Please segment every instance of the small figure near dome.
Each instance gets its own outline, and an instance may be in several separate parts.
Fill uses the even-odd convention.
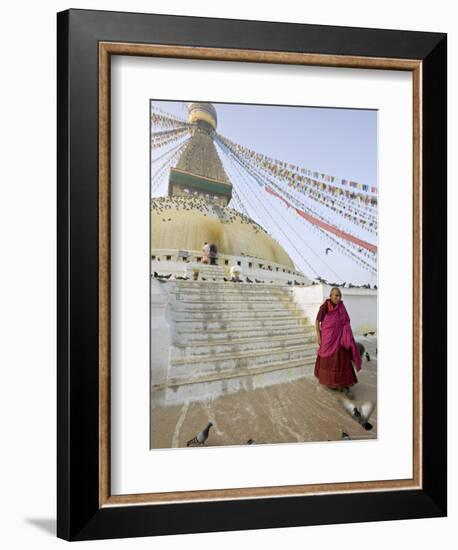
[[[210,264],[213,265],[217,265],[217,261],[216,263],[217,257],[217,248],[216,244],[212,243],[209,246],[209,250]]]
[[[210,245],[206,242],[205,242],[203,247],[202,248],[203,255],[202,258],[202,262],[203,264],[207,264],[209,263]]]

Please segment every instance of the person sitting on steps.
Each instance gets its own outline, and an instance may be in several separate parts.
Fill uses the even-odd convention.
[[[202,248],[202,258],[201,262],[204,264],[208,264],[209,262],[209,252],[210,254],[209,248],[210,248],[208,243],[206,242],[205,242],[203,247]]]

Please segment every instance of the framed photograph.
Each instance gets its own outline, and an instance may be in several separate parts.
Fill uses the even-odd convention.
[[[446,377],[446,34],[437,33],[80,10],[58,13],[58,535],[66,541],[417,518],[442,517],[447,514]]]

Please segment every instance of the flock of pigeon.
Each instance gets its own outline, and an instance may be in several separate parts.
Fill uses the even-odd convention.
[[[243,224],[250,224],[256,232],[261,231],[267,234],[266,230],[245,214],[228,207],[219,207],[216,203],[212,203],[199,196],[181,196],[175,195],[173,196],[166,196],[156,197],[151,200],[151,207],[154,213],[159,215],[164,214],[165,216],[161,221],[171,221],[171,218],[166,217],[166,210],[172,209],[177,210],[193,211],[197,210],[201,212],[206,216],[209,214],[214,215],[216,210],[218,217],[222,223],[231,223],[237,221]]]
[[[264,284],[266,281],[255,278],[253,280],[248,277],[246,277],[244,281],[240,276],[238,277],[233,276],[232,278],[222,277],[225,282],[251,283]],[[158,272],[154,271],[153,276],[160,282],[164,283],[172,278],[172,272],[166,275],[157,273]],[[184,274],[180,275],[175,274],[173,278],[176,280],[190,280],[191,278]],[[287,281],[287,285],[305,286],[305,283],[300,283],[296,281]],[[207,281],[207,278],[201,276],[199,280]],[[217,281],[217,278],[212,278],[212,281]],[[270,283],[272,284],[275,282],[271,279]]]
[[[354,288],[377,289],[377,285],[374,284],[372,288],[369,283],[360,285],[355,285],[351,283],[348,284],[348,287],[346,282],[340,283],[332,283],[319,276],[318,277],[317,276],[313,282],[312,280],[312,285],[322,284],[326,284],[335,287],[350,288]]]
[[[236,277],[229,278],[223,277],[224,282],[228,282],[265,283],[266,281],[255,278],[252,280],[247,276],[244,281],[241,277],[235,278]],[[321,283],[337,287],[345,287],[346,283],[341,284],[333,283],[329,283],[325,280],[319,277],[319,281],[316,280],[312,282],[312,286]],[[159,274],[155,271],[153,276],[161,282],[166,282],[171,278],[172,274]],[[286,281],[286,284],[290,286],[306,286],[306,282],[299,282],[295,279]],[[364,285],[352,285],[351,282],[347,288],[371,288],[370,284]],[[175,275],[173,279],[180,280],[191,280],[187,275]],[[199,279],[205,281],[208,280],[202,276]],[[217,281],[217,279],[213,277],[212,281]],[[275,283],[271,279],[270,284]],[[377,289],[376,284],[372,288]]]

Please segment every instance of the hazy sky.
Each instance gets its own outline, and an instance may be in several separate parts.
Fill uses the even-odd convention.
[[[333,108],[248,105],[214,103],[218,117],[218,132],[230,139],[263,154],[316,171],[378,187],[377,174],[377,111]],[[251,216],[268,230],[284,247],[301,270],[312,279],[318,273],[330,282],[377,283],[376,276],[357,265],[335,247],[332,253],[325,255],[325,249],[331,245],[321,238],[318,232],[292,212],[283,204],[266,193],[259,194],[259,188],[252,180],[244,178],[235,165],[221,153],[222,161],[231,179],[237,179],[239,191]],[[153,103],[165,111],[187,118],[186,103],[159,101]],[[376,244],[377,238],[351,224],[345,229],[351,229],[354,234]],[[161,186],[155,194],[166,194],[165,185]],[[298,197],[304,200],[304,196],[299,193]],[[312,200],[309,205],[316,207]]]

